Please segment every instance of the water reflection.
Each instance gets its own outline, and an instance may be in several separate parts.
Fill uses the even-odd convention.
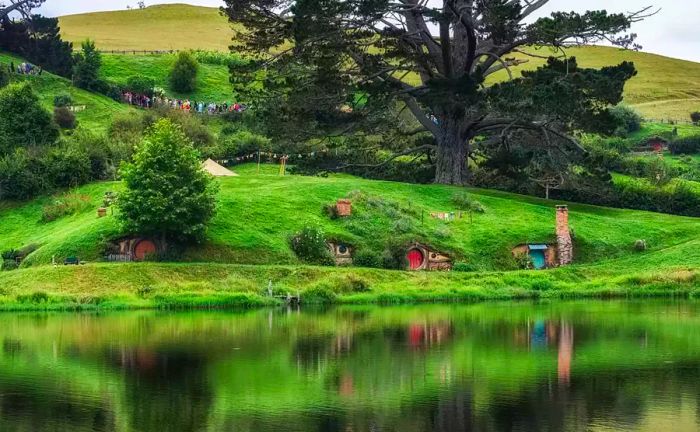
[[[203,431],[358,431],[649,430],[698,430],[700,383],[700,306],[694,303],[587,303],[404,307],[398,308],[343,308],[320,312],[266,310],[237,313],[195,313],[173,314],[146,312],[99,315],[53,314],[2,315],[0,365],[0,430],[5,431]]]

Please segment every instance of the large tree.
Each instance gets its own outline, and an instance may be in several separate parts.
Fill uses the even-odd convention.
[[[28,18],[31,16],[31,10],[38,7],[42,5],[46,0],[4,0],[0,2],[0,19],[7,17],[14,12],[18,13]]]
[[[548,17],[533,19],[548,0],[226,0],[225,12],[237,30],[232,49],[246,53],[253,61],[232,67],[232,78],[237,90],[260,106],[271,100],[293,118],[321,123],[331,119],[339,132],[353,131],[352,125],[339,127],[339,120],[354,124],[372,117],[371,109],[402,109],[411,112],[420,130],[432,136],[432,143],[400,152],[430,151],[436,166],[436,183],[463,184],[469,180],[469,159],[476,141],[482,146],[508,147],[509,136],[522,130],[539,134],[543,147],[577,149],[579,145],[568,135],[581,129],[609,132],[613,125],[607,107],[621,102],[624,83],[636,73],[630,62],[599,70],[583,69],[563,54],[565,46],[606,42],[625,47],[634,47],[635,35],[627,33],[632,23],[643,18],[647,9],[631,14],[614,14],[595,10],[580,14],[557,12]],[[533,56],[542,57],[540,46],[557,51],[543,67],[518,77],[510,70]],[[507,81],[495,86],[490,76],[501,73]],[[348,116],[348,105],[354,110]]]

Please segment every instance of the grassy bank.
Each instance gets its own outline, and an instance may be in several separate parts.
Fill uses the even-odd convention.
[[[91,264],[78,267],[46,266],[0,273],[0,310],[51,310],[134,309],[145,308],[170,309],[258,307],[281,304],[282,300],[267,297],[270,285],[275,296],[300,295],[302,304],[332,303],[337,304],[388,304],[442,302],[472,302],[490,300],[536,299],[675,297],[690,298],[700,294],[700,267],[694,265],[658,267],[654,270],[637,270],[649,265],[620,260],[597,266],[581,266],[542,272],[420,273],[354,268],[329,268],[298,266],[252,266],[217,264]],[[700,246],[697,242],[669,253],[683,254]]]

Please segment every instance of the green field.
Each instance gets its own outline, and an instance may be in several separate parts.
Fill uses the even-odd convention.
[[[554,240],[554,202],[485,190],[468,190],[484,207],[486,212],[447,223],[428,217],[431,211],[456,211],[451,197],[464,191],[453,187],[371,181],[345,176],[326,178],[273,175],[274,166],[267,167],[258,175],[254,166],[240,166],[240,177],[220,180],[219,212],[211,225],[206,244],[184,252],[184,264],[94,264],[79,268],[55,268],[45,265],[75,255],[86,261],[100,261],[107,240],[119,237],[120,231],[115,215],[98,220],[95,211],[105,190],[119,190],[119,183],[95,183],[74,191],[91,197],[93,208],[49,223],[40,222],[42,206],[51,200],[47,197],[24,204],[2,204],[0,208],[0,249],[17,248],[33,243],[40,247],[23,263],[24,270],[0,274],[0,285],[10,287],[9,298],[27,290],[40,289],[49,292],[103,298],[119,295],[131,299],[140,286],[152,286],[163,295],[199,296],[206,293],[215,299],[242,292],[257,294],[271,280],[288,290],[305,290],[325,281],[336,291],[343,292],[343,279],[350,273],[366,279],[372,289],[372,293],[344,293],[347,301],[367,301],[400,294],[414,300],[473,298],[505,298],[536,295],[622,295],[687,291],[694,287],[700,267],[700,226],[695,219],[641,212],[571,204],[571,226],[575,234],[577,266],[545,272],[509,271],[518,268],[509,251],[518,244],[530,242],[550,242]],[[416,274],[366,269],[336,269],[303,267],[287,246],[289,237],[305,225],[323,226],[328,238],[343,240],[362,250],[380,255],[392,239],[421,241],[452,255],[457,262],[467,263],[474,273]],[[331,220],[321,212],[323,205],[350,194],[358,195],[361,190],[353,216],[346,220]],[[645,239],[651,249],[643,254],[635,251],[633,245],[636,239]],[[246,295],[236,301],[252,302]]]
[[[60,17],[60,24],[63,38],[79,46],[80,42],[88,38],[94,40],[98,48],[104,50],[175,50],[198,49],[226,51],[233,35],[227,19],[220,15],[218,8],[200,7],[182,4],[152,6],[142,10],[127,10],[73,15]]]

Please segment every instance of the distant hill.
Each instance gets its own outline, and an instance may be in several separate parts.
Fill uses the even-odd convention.
[[[139,9],[71,15],[60,17],[60,23],[63,38],[78,44],[88,38],[95,40],[98,48],[105,50],[171,50],[198,49],[227,51],[232,37],[231,27],[226,18],[222,16],[217,8],[200,7],[183,4],[154,5],[143,9]]]

